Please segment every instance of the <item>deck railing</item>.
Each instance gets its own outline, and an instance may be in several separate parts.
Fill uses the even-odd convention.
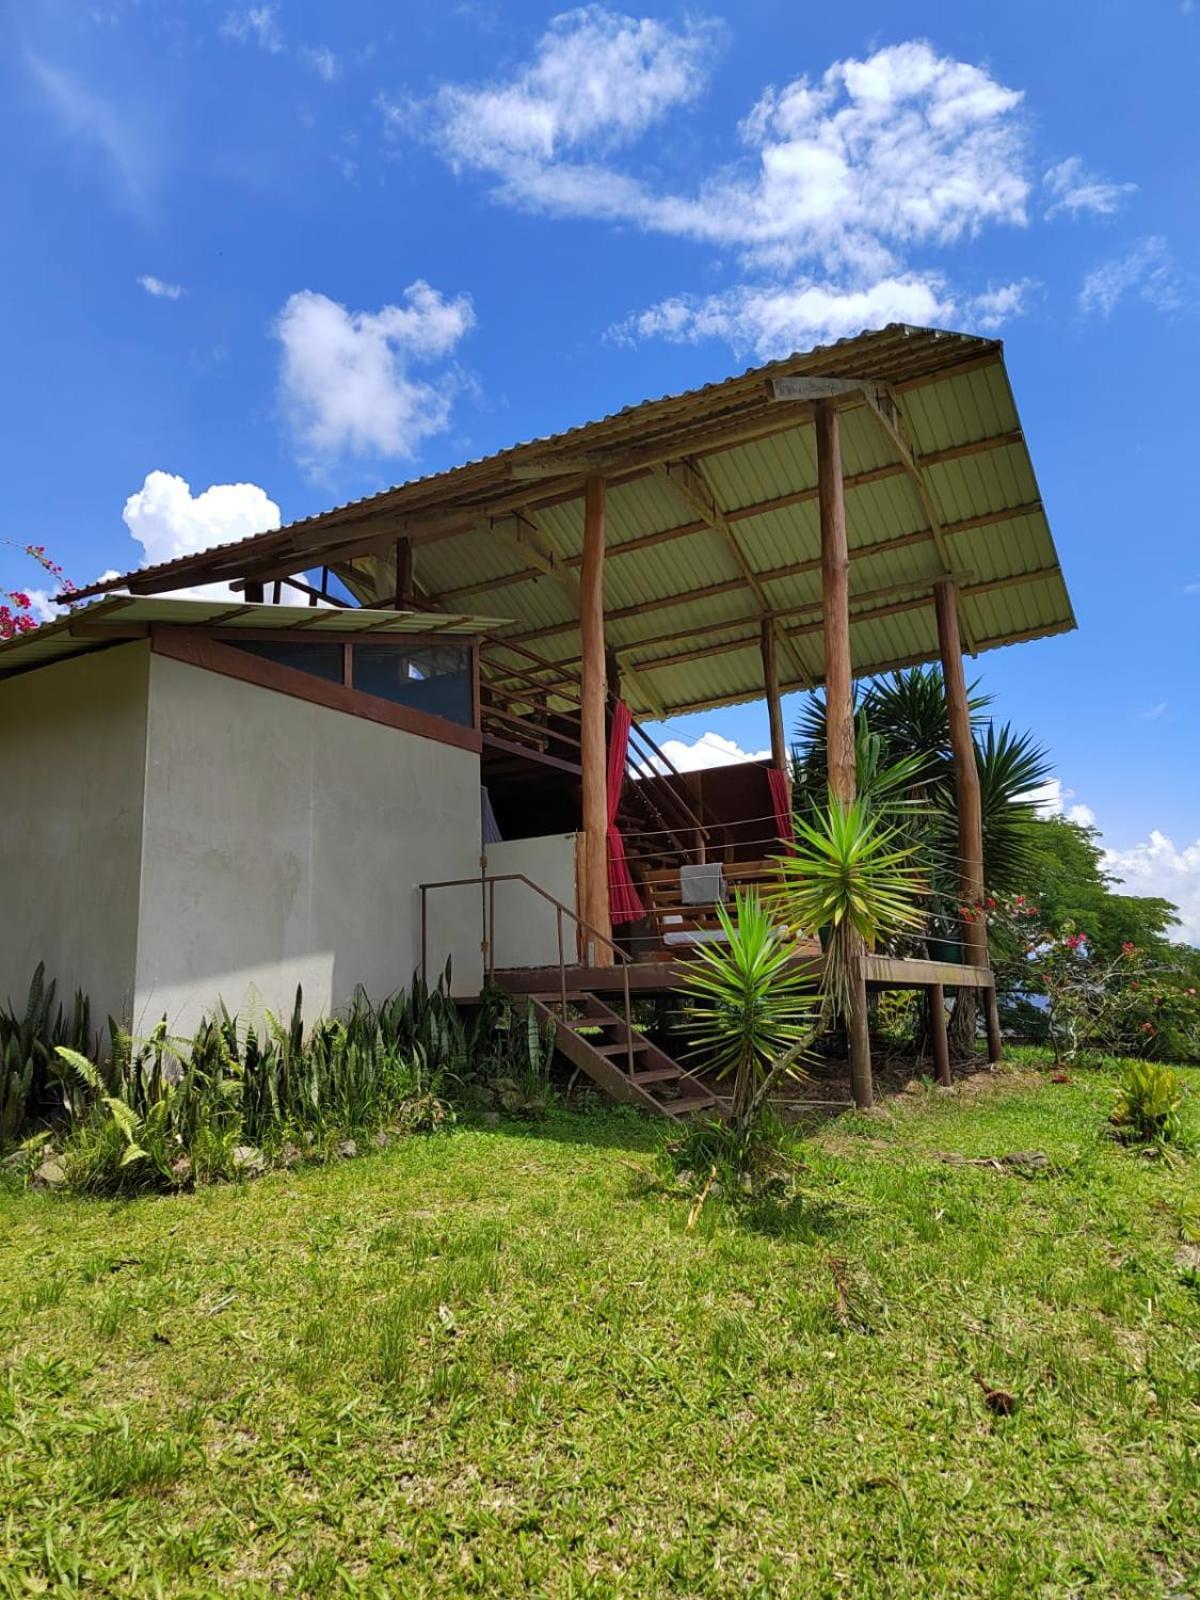
[[[476,877],[419,884],[420,904],[421,972],[423,981],[428,982],[428,895],[433,891],[479,887],[481,897],[481,946],[486,977],[492,982],[495,972],[495,927],[496,905],[495,886],[500,883],[519,883],[555,908],[556,918],[560,1015],[564,1028],[568,1021],[567,967],[564,934],[564,918],[568,918],[585,937],[582,955],[594,954],[593,945],[603,946],[615,956],[622,972],[624,1020],[626,1029],[627,1074],[632,1078],[634,1070],[633,1024],[629,972],[633,958],[609,937],[593,927],[576,912],[524,874],[512,873],[489,875],[486,870]]]

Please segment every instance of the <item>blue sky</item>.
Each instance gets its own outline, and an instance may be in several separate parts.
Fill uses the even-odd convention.
[[[1006,714],[1051,746],[1067,807],[1087,807],[1131,885],[1180,900],[1200,940],[1200,554],[1195,361],[1200,320],[1199,9],[1186,0],[990,5],[845,1],[834,9],[761,4],[571,10],[521,3],[202,4],[195,0],[21,0],[6,12],[0,62],[6,331],[0,393],[5,539],[46,544],[78,582],[286,519],[645,398],[721,377],[769,356],[893,318],[1000,334],[1081,627],[1075,635],[985,655],[976,668]],[[766,741],[761,706],[686,719],[668,732],[690,742],[709,731],[753,751]],[[35,587],[37,576],[13,549],[0,545],[0,587]]]

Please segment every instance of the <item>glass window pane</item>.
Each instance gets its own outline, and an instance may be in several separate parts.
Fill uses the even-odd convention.
[[[302,641],[228,640],[238,649],[265,660],[300,671],[337,684],[343,681],[343,652],[341,643],[321,643]]]
[[[428,646],[356,643],[352,653],[352,679],[354,688],[403,706],[468,726],[473,725],[471,656],[468,646],[446,644]]]

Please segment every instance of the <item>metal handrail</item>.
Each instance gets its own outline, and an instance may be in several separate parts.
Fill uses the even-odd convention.
[[[432,890],[479,886],[481,891],[481,913],[482,949],[487,977],[492,981],[495,971],[495,884],[503,882],[522,883],[556,908],[556,920],[561,1018],[565,1027],[567,1020],[567,994],[563,918],[567,915],[593,942],[599,942],[613,952],[621,964],[626,1034],[627,1075],[632,1079],[634,1071],[633,1030],[629,971],[634,959],[609,937],[593,927],[575,911],[525,875],[518,873],[489,875],[485,867],[478,878],[473,877],[420,884],[421,972],[423,981],[428,982],[428,958],[427,895]]]

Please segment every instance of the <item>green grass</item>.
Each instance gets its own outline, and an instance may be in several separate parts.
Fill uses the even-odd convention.
[[[802,1202],[745,1212],[710,1204],[689,1233],[687,1204],[639,1184],[658,1130],[613,1111],[406,1142],[359,1160],[176,1197],[109,1203],[38,1194],[0,1194],[0,1594],[535,1596],[1159,1596],[1192,1592],[1200,1579],[1200,1282],[1183,1261],[1180,1225],[1200,1162],[1175,1169],[1122,1149],[1103,1134],[1116,1078],[1078,1070],[1069,1085],[1015,1073],[966,1090],[905,1096],[881,1115],[842,1120],[808,1143]],[[1026,1179],[936,1159],[1037,1149],[1053,1158],[1053,1173]],[[994,1415],[975,1377],[1018,1398],[1013,1417]]]

